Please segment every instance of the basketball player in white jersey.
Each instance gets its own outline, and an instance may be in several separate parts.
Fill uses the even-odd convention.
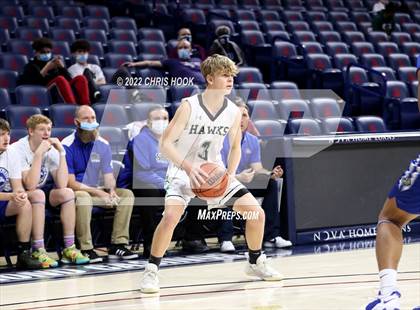
[[[158,269],[162,258],[170,244],[173,232],[189,202],[196,195],[191,191],[191,187],[199,187],[208,175],[198,167],[205,162],[212,162],[223,166],[221,155],[224,137],[228,135],[231,146],[227,171],[231,179],[227,189],[222,197],[208,201],[209,208],[223,205],[228,206],[233,206],[233,210],[239,213],[253,212],[259,216],[254,220],[247,220],[245,233],[249,249],[249,261],[246,267],[246,273],[251,276],[255,276],[265,280],[278,281],[282,279],[281,275],[267,264],[266,257],[261,251],[265,218],[263,210],[255,199],[241,183],[234,178],[235,173],[240,160],[241,152],[240,110],[229,100],[225,96],[231,92],[233,85],[233,78],[237,73],[237,67],[229,58],[215,54],[207,58],[201,65],[201,71],[207,82],[206,90],[201,94],[184,98],[173,119],[163,134],[160,143],[160,150],[163,156],[170,161],[165,184],[166,193],[164,215],[154,234],[149,262],[146,267],[141,282],[141,292],[146,293],[154,293],[159,291]]]

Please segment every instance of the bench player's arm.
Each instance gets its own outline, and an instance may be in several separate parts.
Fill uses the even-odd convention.
[[[240,111],[238,111],[234,122],[228,134],[230,147],[227,169],[228,175],[235,176],[237,168],[239,164],[241,156],[241,142],[242,134],[240,124],[242,115]]]

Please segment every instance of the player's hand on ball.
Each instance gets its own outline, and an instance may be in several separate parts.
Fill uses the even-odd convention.
[[[189,173],[190,181],[191,179],[191,184],[193,188],[198,188],[206,181],[204,180],[208,178],[208,174],[202,170],[199,166],[193,166],[190,171]]]
[[[277,166],[272,170],[272,174],[271,178],[276,179],[276,178],[280,178],[282,177],[284,172],[283,171],[282,167],[279,165]]]

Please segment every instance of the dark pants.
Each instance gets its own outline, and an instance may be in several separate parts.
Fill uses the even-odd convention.
[[[95,77],[94,73],[90,70],[86,68],[83,73],[83,74],[86,78],[88,83],[89,95],[90,101],[93,103],[95,103],[99,97],[99,89],[94,80],[96,78]]]
[[[262,207],[265,212],[265,221],[264,240],[270,240],[280,235],[280,215],[279,211],[280,199],[279,193],[280,189],[280,180],[274,180],[270,178],[268,182],[267,189],[264,191],[265,193],[262,204]],[[233,220],[222,220],[220,228],[218,233],[219,241],[231,241],[233,236]],[[255,197],[260,197],[261,190],[252,189],[252,185],[248,184],[244,184]]]

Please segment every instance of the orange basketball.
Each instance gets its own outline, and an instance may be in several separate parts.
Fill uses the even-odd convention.
[[[192,188],[192,190],[198,197],[203,199],[221,197],[225,192],[227,188],[229,182],[229,177],[225,168],[214,163],[206,162],[199,167],[208,174],[208,177],[202,185],[198,188]]]

